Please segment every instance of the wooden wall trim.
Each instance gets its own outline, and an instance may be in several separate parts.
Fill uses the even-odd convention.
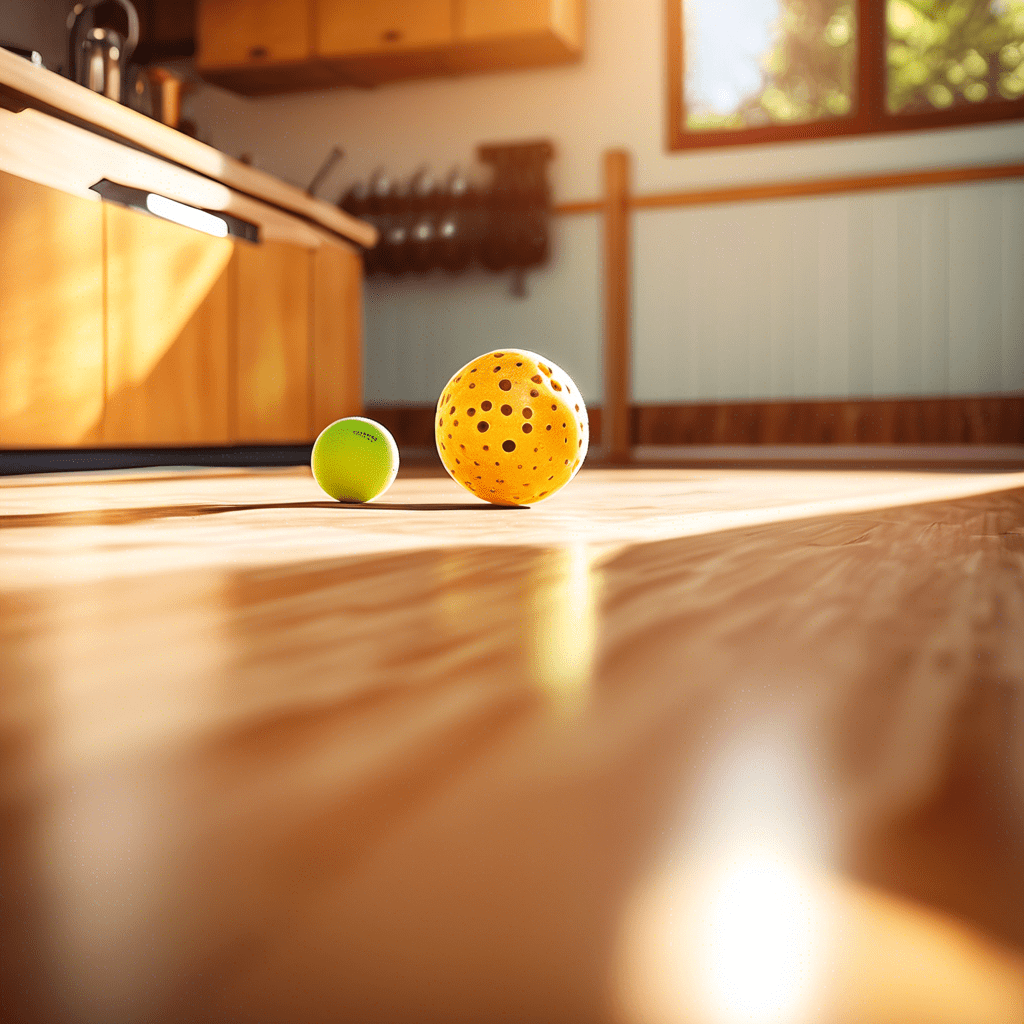
[[[696,189],[631,196],[629,203],[630,209],[650,209],[783,199],[937,186],[948,184],[964,184],[1024,177],[1024,163],[934,169],[834,178],[808,179],[711,189]],[[567,216],[602,212],[606,205],[604,200],[559,203],[552,209],[555,214]]]
[[[682,403],[633,405],[630,410],[630,443],[647,446],[762,445],[951,444],[964,445],[1024,445],[1024,392],[1012,394],[917,398],[788,401],[696,404]],[[370,406],[365,413],[390,429],[401,447],[434,449],[433,405]],[[602,407],[589,407],[592,445],[603,445]]]
[[[610,459],[617,462],[628,462],[630,451],[631,340],[631,279],[630,154],[623,150],[612,150],[605,154],[604,177],[605,188],[604,241],[604,398],[606,445]]]

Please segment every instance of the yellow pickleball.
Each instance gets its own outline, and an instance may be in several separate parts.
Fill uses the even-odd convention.
[[[448,473],[471,492],[493,504],[526,505],[546,499],[572,480],[585,460],[590,440],[586,406],[577,386],[563,369],[533,351],[505,349],[484,354],[460,369],[442,390],[435,415],[435,435],[438,452]]]

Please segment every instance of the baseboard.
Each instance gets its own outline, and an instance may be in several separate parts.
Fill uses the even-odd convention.
[[[632,411],[633,445],[794,445],[1011,445],[1024,443],[1024,394],[974,396],[727,403],[637,405]]]
[[[639,448],[669,446],[685,447],[718,446],[809,445],[826,446],[902,445],[1007,446],[1024,444],[1024,393],[995,395],[913,398],[753,402],[637,404],[631,410],[631,443]],[[433,405],[370,405],[365,414],[387,426],[401,446],[417,449],[434,448]],[[589,407],[592,444],[601,444],[601,407]]]

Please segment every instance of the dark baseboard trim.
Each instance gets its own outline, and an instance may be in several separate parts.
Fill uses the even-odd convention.
[[[632,411],[632,432],[634,445],[768,445],[783,444],[834,445],[886,444],[1001,445],[1024,443],[1024,394],[953,397],[650,405],[635,406]]]
[[[686,404],[635,405],[631,410],[631,444],[645,449],[674,448],[673,457],[679,458],[683,447],[806,445],[810,446],[915,445],[993,446],[1024,445],[1024,394],[963,397]],[[0,450],[0,475],[107,470],[176,466],[227,467],[293,466],[309,463],[311,444],[173,448]],[[365,414],[391,430],[400,448],[420,453],[434,452],[433,405],[367,406]],[[592,446],[601,445],[601,407],[589,408]]]
[[[312,445],[292,445],[110,449],[45,449],[0,450],[0,476],[43,473],[115,470],[160,467],[212,467],[217,468],[291,466],[309,463]]]
[[[1003,445],[1024,444],[1024,394],[951,397],[831,400],[688,404],[684,403],[634,405],[631,410],[631,442],[633,446],[784,445],[859,445],[870,444]],[[384,424],[394,435],[399,445],[420,449],[434,448],[433,405],[367,406],[366,415]],[[601,409],[588,407],[591,423],[591,444],[601,444]]]

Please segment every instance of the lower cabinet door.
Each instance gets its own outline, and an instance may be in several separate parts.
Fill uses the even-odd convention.
[[[104,401],[103,368],[103,210],[100,203],[76,197],[0,172],[0,448],[69,447],[99,444]]]
[[[236,442],[293,443],[307,441],[312,434],[311,381],[311,259],[309,251],[295,244],[268,242],[257,245],[238,243],[235,250],[236,306]]]
[[[104,207],[107,247],[107,346],[106,407],[103,423],[103,443],[112,446],[172,446],[228,444],[232,439],[230,374],[231,314],[229,269],[234,243],[108,203]]]
[[[311,369],[313,385],[313,436],[338,418],[363,414],[362,320],[362,260],[352,248],[324,245],[313,254],[313,360]]]

